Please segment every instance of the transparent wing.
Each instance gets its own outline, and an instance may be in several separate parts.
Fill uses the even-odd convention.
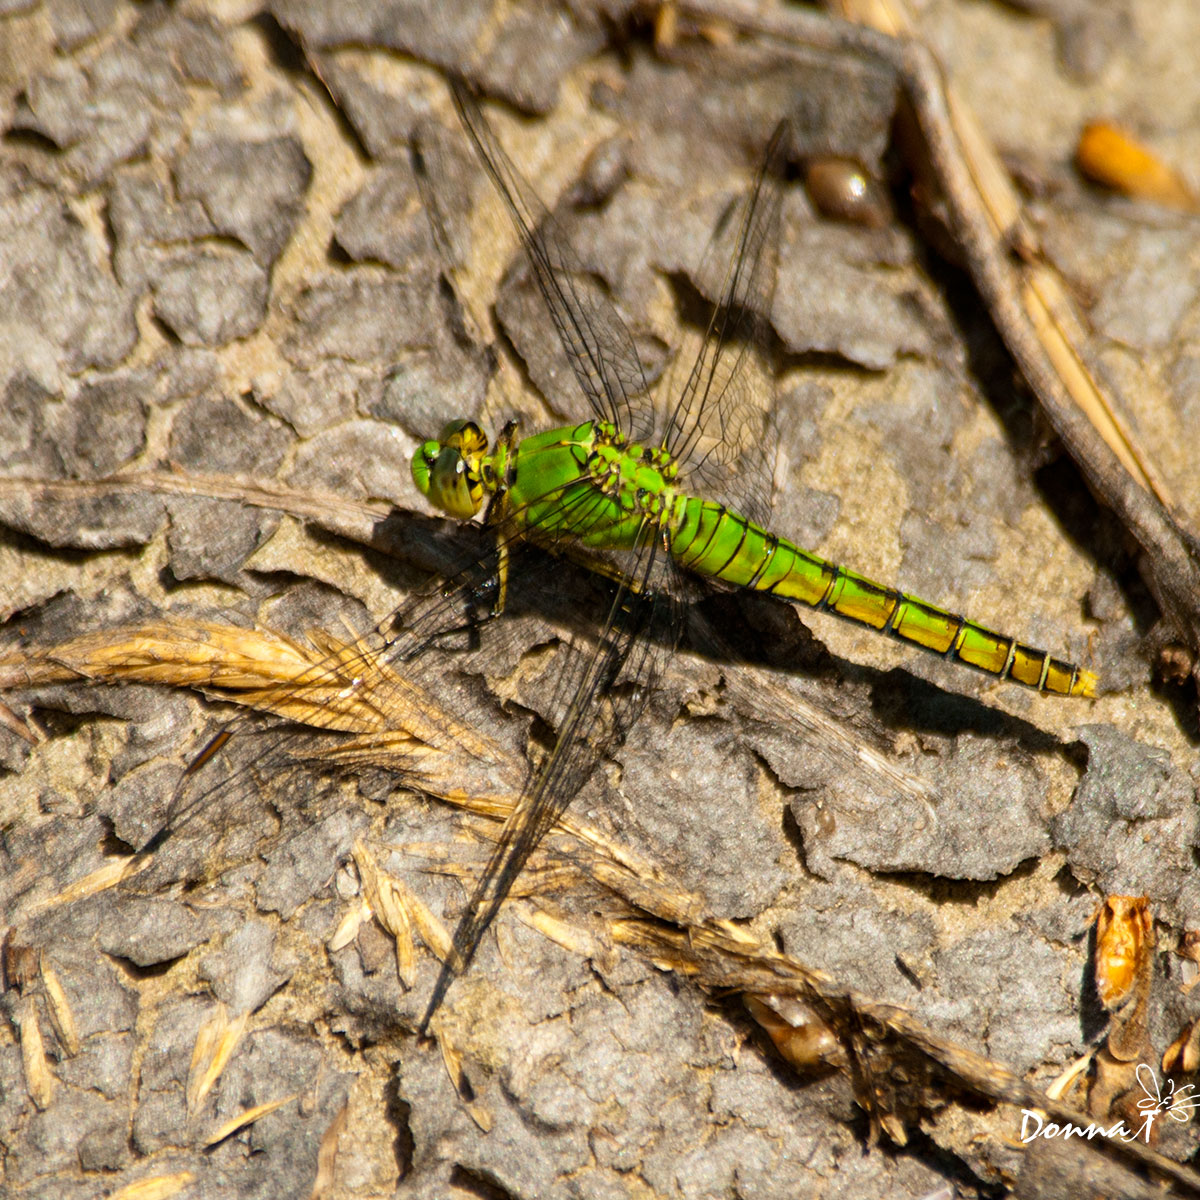
[[[781,207],[780,183],[792,140],[789,122],[781,122],[773,134],[750,195],[716,234],[697,276],[701,287],[717,297],[708,326],[693,355],[685,344],[659,392],[669,416],[660,437],[662,407],[650,395],[632,337],[612,305],[579,264],[561,230],[504,151],[467,86],[460,81],[452,85],[460,117],[513,220],[565,350],[594,415],[612,421],[633,440],[660,442],[674,455],[691,491],[719,500],[753,520],[763,521],[769,511],[773,487],[775,436],[769,318],[775,284]]]
[[[459,673],[446,644],[477,628],[496,595],[498,555],[494,549],[461,569],[452,581],[423,593],[351,646],[336,647],[326,659],[302,671],[257,706],[285,715],[300,701],[324,710],[324,733],[278,729],[254,744],[233,725],[221,733],[187,772],[170,823],[177,830],[194,812],[235,811],[263,780],[315,757],[332,768],[370,760],[367,726],[401,717],[398,733],[424,757],[468,747],[481,762],[493,756],[475,721],[478,698],[449,694]],[[598,760],[622,741],[644,704],[648,688],[681,635],[682,614],[666,580],[672,568],[649,521],[635,549],[614,566],[611,604],[598,636],[570,644],[554,689],[555,745],[537,769],[531,772],[454,936],[453,948],[434,991],[425,1020],[435,1011],[455,973],[466,967],[517,876],[542,837],[590,777]],[[498,144],[472,97],[458,84],[454,93],[463,121],[514,219],[552,316],[593,412],[636,438],[653,422],[653,411],[632,339],[609,302],[587,283],[557,229]],[[747,421],[752,398],[746,391],[760,338],[756,323],[770,295],[779,204],[771,170],[784,139],[778,134],[743,221],[724,294],[672,416],[673,446],[694,457],[693,470],[700,479],[731,471],[748,449],[725,447],[720,439]],[[597,522],[605,519],[603,505],[571,480],[563,484],[563,496],[581,507],[564,526],[586,534],[592,504]],[[499,548],[515,546],[525,527],[515,512],[491,531]]]
[[[609,300],[577,260],[558,225],[504,151],[466,84],[460,80],[452,82],[453,96],[463,124],[511,216],[559,336],[594,417],[611,422],[633,440],[645,440],[654,434],[655,414],[644,372],[630,333]]]
[[[312,647],[282,641],[273,648],[273,662],[239,663],[226,644],[202,687],[213,698],[233,700],[250,711],[225,725],[186,770],[169,805],[165,822],[144,847],[129,872],[138,890],[156,890],[172,882],[206,880],[262,849],[269,840],[316,819],[336,797],[346,769],[385,768],[402,784],[433,791],[442,771],[471,764],[477,778],[460,780],[464,786],[517,793],[523,778],[512,774],[510,754],[481,731],[495,724],[489,698],[464,670],[464,652],[476,647],[496,593],[497,557],[493,547],[418,594],[364,635],[308,634]]]
[[[264,686],[261,671],[245,672],[253,687],[238,686],[239,665],[227,662],[207,680],[206,692],[282,718],[286,724],[262,728],[260,715],[237,719],[223,729],[189,767],[174,797],[168,821],[130,867],[130,886],[155,891],[173,882],[209,879],[234,863],[264,852],[265,836],[279,826],[296,833],[333,809],[343,776],[377,768],[398,784],[439,794],[449,788],[475,795],[518,797],[490,863],[462,918],[427,1016],[432,1014],[456,972],[465,967],[533,849],[589,779],[598,760],[624,739],[680,634],[683,614],[662,576],[671,566],[649,524],[638,550],[605,554],[607,608],[598,637],[577,633],[562,649],[547,712],[558,733],[553,748],[534,771],[525,767],[521,748],[499,743],[480,730],[496,726],[495,704],[468,668],[473,642],[481,655],[495,654],[509,621],[487,621],[497,590],[498,552],[493,548],[415,597],[365,635],[348,641],[316,634],[325,656],[279,663],[277,684]],[[509,596],[544,597],[562,589],[520,570],[522,513],[517,511],[481,533],[513,554]],[[605,519],[603,503],[570,480],[562,484],[563,503],[575,504],[570,527],[585,533],[591,520]],[[558,546],[543,537],[542,548],[571,553],[575,543]]]
[[[646,521],[631,562],[621,566],[609,616],[590,651],[574,656],[560,675],[555,691],[562,709],[556,743],[510,817],[453,937],[453,949],[441,972],[422,1024],[426,1027],[456,973],[468,966],[481,938],[535,847],[591,774],[598,760],[622,740],[641,709],[650,683],[682,634],[682,613],[667,582],[672,568],[653,523]],[[581,274],[559,231],[497,142],[477,105],[463,85],[455,85],[454,95],[462,119],[514,220],[561,338],[595,414],[612,420],[633,438],[653,431],[654,411],[630,335],[606,298],[580,287]],[[756,185],[724,295],[672,418],[673,441],[686,455],[697,451],[705,426],[714,421],[724,430],[743,420],[741,382],[750,379],[746,366],[760,341],[755,323],[773,286],[779,200],[768,168],[777,168],[785,140],[782,126]],[[736,464],[737,456],[708,446],[694,468],[700,474]]]
[[[424,1032],[454,978],[470,964],[484,934],[537,845],[586,784],[600,760],[621,744],[642,710],[667,658],[677,646],[683,626],[683,613],[666,580],[674,568],[649,523],[643,541],[622,568],[623,579],[615,585],[607,619],[592,645],[574,645],[556,682],[552,707],[556,714],[557,736],[553,746],[513,810],[455,931],[451,953],[443,965],[421,1024]]]
[[[525,513],[515,510],[489,527],[465,526],[458,532],[456,562],[436,581],[367,632],[342,642],[327,634],[309,634],[323,652],[311,657],[298,646],[284,647],[267,673],[274,682],[264,687],[262,669],[243,673],[227,662],[201,685],[210,696],[232,699],[254,712],[238,718],[221,729],[189,767],[171,801],[165,823],[143,849],[155,852],[152,870],[139,861],[139,886],[160,887],[177,880],[210,877],[244,854],[261,828],[245,816],[258,804],[263,779],[278,783],[297,774],[292,798],[313,813],[327,793],[332,796],[344,766],[366,767],[370,745],[389,739],[389,751],[376,762],[415,787],[425,787],[440,765],[466,756],[486,776],[488,763],[507,757],[479,731],[496,724],[495,703],[471,680],[473,651],[483,657],[474,674],[485,674],[489,660],[510,657],[511,621],[489,621],[499,595],[499,546],[505,546],[510,559],[509,607],[544,612],[558,590],[548,582],[545,555],[520,545]],[[572,495],[574,527],[585,530],[602,507],[572,477],[561,482],[560,495]],[[503,787],[509,795],[518,795],[525,779],[473,780],[473,787]],[[546,551],[572,550],[544,536],[539,540]],[[327,769],[306,778],[299,764]],[[543,559],[540,569],[527,569],[525,558]],[[217,851],[228,840],[237,847],[228,854]],[[558,614],[560,624],[570,623],[574,613]],[[280,721],[264,727],[263,713]],[[553,492],[537,503],[555,503]]]
[[[664,394],[670,407],[666,446],[679,463],[689,491],[715,499],[761,524],[770,509],[774,463],[774,378],[769,321],[777,267],[781,201],[781,180],[791,141],[791,127],[784,121],[775,130],[749,197],[725,216],[695,277],[700,288],[717,298],[706,330],[693,358],[688,345],[682,347],[664,381]]]

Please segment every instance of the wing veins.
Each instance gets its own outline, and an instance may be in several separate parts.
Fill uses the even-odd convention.
[[[266,727],[253,723],[265,713],[278,712],[303,694],[336,685],[348,707],[352,690],[357,713],[372,712],[389,729],[397,714],[383,705],[384,694],[401,695],[405,712],[423,721],[425,734],[446,724],[446,711],[428,689],[396,672],[373,693],[364,687],[364,676],[382,665],[413,662],[445,635],[466,627],[460,617],[471,595],[493,585],[495,549],[490,549],[447,578],[436,577],[357,640],[361,648],[349,655],[349,643],[304,667],[291,683],[247,689],[224,687],[207,689],[212,698],[255,710],[238,713],[218,729],[194,761],[200,769],[186,771],[173,795],[165,824],[150,837],[136,858],[160,847],[167,836],[180,833],[190,819],[216,800],[236,799],[252,782],[247,777],[253,769],[260,773],[268,763],[295,762],[296,752],[307,739],[323,734],[370,735],[370,729],[314,725],[285,716],[279,724]],[[238,741],[250,736],[279,738],[248,766],[223,777],[218,766],[228,752],[224,745],[209,762],[202,762],[207,749],[222,740],[236,753]],[[518,540],[526,505],[514,510],[494,529],[497,539]],[[442,741],[453,742],[457,750],[479,758],[484,755],[453,729],[443,729]],[[583,472],[536,501],[541,503],[567,491],[587,476]],[[183,807],[177,807],[193,780],[203,789],[190,795]],[[599,502],[585,490],[572,503]],[[553,553],[557,539],[539,539],[537,543]]]
[[[631,432],[644,423],[635,416],[633,399],[649,390],[631,335],[612,306],[600,295],[584,296],[575,280],[584,276],[583,269],[565,243],[555,221],[526,184],[493,133],[465,82],[456,79],[451,85],[458,113],[513,221],[574,372],[595,415]]]
[[[736,245],[719,301],[715,305],[699,353],[671,412],[670,427],[674,432],[669,449],[682,462],[687,462],[709,421],[713,411],[721,412],[726,397],[739,395],[738,383],[743,368],[751,355],[755,329],[770,316],[760,310],[767,308],[774,286],[775,248],[781,209],[781,195],[776,180],[785,159],[790,138],[788,122],[781,122],[772,136],[743,217]],[[740,349],[727,371],[729,346],[736,343]]]
[[[455,977],[469,966],[486,931],[536,846],[589,778],[600,758],[622,740],[653,674],[655,648],[649,639],[643,639],[644,650],[635,661],[635,674],[623,713],[614,709],[613,724],[606,739],[589,740],[599,717],[599,706],[592,702],[599,689],[615,680],[627,663],[642,627],[639,622],[653,621],[653,606],[666,598],[649,587],[660,546],[656,527],[648,519],[643,522],[637,566],[628,579],[618,583],[606,622],[592,650],[576,668],[573,698],[562,722],[551,754],[532,779],[510,815],[454,933],[451,953],[443,964],[420,1027],[423,1034]]]

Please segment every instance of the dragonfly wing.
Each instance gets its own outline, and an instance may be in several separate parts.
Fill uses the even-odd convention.
[[[666,580],[674,568],[648,522],[644,541],[622,569],[623,580],[615,585],[608,617],[591,647],[572,646],[567,666],[556,682],[555,697],[562,709],[552,750],[528,783],[506,824],[456,929],[451,953],[441,970],[421,1025],[423,1033],[456,975],[468,967],[486,931],[536,846],[588,781],[601,758],[618,746],[640,713],[664,663],[677,644],[683,625],[683,613]]]
[[[770,508],[774,459],[764,448],[775,445],[772,406],[774,373],[771,364],[769,319],[775,284],[782,198],[780,182],[790,149],[791,131],[788,122],[781,122],[774,132],[749,197],[728,214],[713,239],[696,276],[698,286],[717,297],[709,323],[693,358],[681,350],[664,383],[669,405],[667,447],[682,465],[692,492],[719,500],[752,520],[762,521]]]
[[[461,79],[452,83],[454,99],[463,124],[512,219],[573,370],[595,417],[612,423],[633,440],[644,440],[652,435],[655,415],[644,372],[631,335],[610,301],[582,267],[558,225],[501,146],[467,85]]]
[[[229,723],[184,774],[167,825],[143,852],[131,884],[151,891],[175,881],[205,879],[263,850],[262,827],[281,823],[296,829],[293,808],[309,819],[339,793],[341,776],[377,767],[404,785],[436,794],[446,789],[516,797],[516,805],[454,939],[454,954],[443,971],[429,1014],[436,1008],[457,967],[466,965],[533,849],[593,773],[596,763],[626,736],[682,627],[682,613],[662,574],[674,569],[648,523],[646,537],[636,552],[611,552],[612,596],[599,638],[587,645],[570,645],[550,703],[558,733],[553,749],[535,773],[526,768],[522,756],[479,732],[488,722],[482,709],[492,703],[463,668],[463,638],[474,630],[490,643],[511,621],[482,623],[496,596],[498,555],[492,551],[417,595],[367,634],[343,643],[323,634],[313,655],[278,670],[269,684],[247,671],[242,684],[225,674],[205,690],[288,722],[262,730],[254,716]],[[484,533],[518,553],[524,514],[517,511]],[[601,512],[605,507],[568,480],[562,492],[579,497],[570,527],[585,530],[590,502]],[[545,579],[525,584],[509,580],[532,596],[547,588]]]
[[[310,818],[339,791],[340,776],[370,768],[385,769],[409,786],[436,793],[443,774],[455,773],[457,786],[471,786],[463,776],[464,764],[475,763],[494,789],[505,785],[493,777],[507,768],[510,793],[518,792],[522,776],[510,767],[512,755],[483,735],[487,698],[470,692],[460,669],[462,652],[487,615],[495,593],[496,555],[492,550],[418,594],[367,633],[342,640],[327,634],[311,634],[309,647],[280,638],[268,661],[239,663],[226,657],[203,690],[213,698],[231,700],[251,711],[227,723],[186,770],[169,805],[167,818],[136,859],[136,888],[154,890],[176,881],[207,879],[258,851],[271,825],[294,828],[294,810],[304,809]]]
[[[608,619],[590,651],[576,655],[559,680],[556,693],[566,701],[553,751],[525,787],[460,921],[422,1023],[424,1030],[455,976],[469,964],[484,933],[537,844],[592,773],[599,759],[621,740],[639,712],[650,680],[681,634],[682,622],[672,590],[663,583],[672,567],[648,522],[633,565],[621,571]],[[501,148],[470,92],[460,82],[453,89],[460,116],[513,219],[559,333],[593,413],[637,439],[654,433],[654,410],[632,339],[612,306],[599,293],[581,286],[583,275],[557,227]],[[785,139],[782,126],[750,203],[724,296],[674,413],[672,448],[694,455],[707,428],[715,422],[723,432],[733,431],[745,397],[741,390],[749,348],[759,344],[754,325],[773,287],[780,198],[774,180]],[[731,453],[720,447],[706,447],[695,469],[701,473],[733,466],[742,450],[761,452],[762,441],[742,434],[746,445]],[[665,616],[665,635],[647,631]],[[629,687],[614,687],[623,673]]]

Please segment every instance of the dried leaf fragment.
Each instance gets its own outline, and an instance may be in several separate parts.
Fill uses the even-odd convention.
[[[298,1099],[299,1093],[294,1094],[244,1110],[219,1127],[214,1133],[204,1140],[203,1145],[207,1147],[214,1146],[242,1128],[258,1120],[293,1100]]]
[[[322,1137],[318,1153],[318,1169],[309,1200],[321,1200],[332,1193],[334,1185],[334,1170],[339,1139],[347,1124],[349,1101],[343,1104],[329,1124]]]
[[[591,933],[581,929],[576,925],[553,916],[542,909],[522,901],[514,905],[515,914],[522,923],[568,951],[584,958],[600,963],[606,971],[615,969],[617,961],[617,952]]]
[[[145,858],[139,860],[138,856],[121,856],[74,882],[51,898],[33,908],[33,913],[45,908],[65,906],[108,889],[134,875],[149,863]]]
[[[1179,1034],[1164,1053],[1161,1062],[1162,1072],[1167,1075],[1194,1074],[1200,1069],[1200,1022],[1193,1020],[1185,1022]]]
[[[31,995],[23,995],[17,1008],[16,1023],[21,1045],[22,1060],[27,1091],[36,1106],[44,1111],[52,1101],[57,1080],[47,1064],[44,1044],[39,1025],[35,998]]]
[[[1083,127],[1076,148],[1076,163],[1082,174],[1090,180],[1129,196],[1185,211],[1198,211],[1200,200],[1180,174],[1170,167],[1126,130],[1108,120],[1093,120]]]
[[[1094,1057],[1093,1053],[1089,1052],[1074,1061],[1046,1088],[1046,1095],[1053,1100],[1060,1100],[1069,1095],[1072,1089],[1090,1068]]]
[[[444,1066],[448,1075],[466,1110],[478,1127],[485,1133],[489,1132],[493,1123],[492,1115],[485,1107],[474,1100],[474,1091],[463,1069],[462,1056],[444,1029],[437,1029],[436,1035]]]
[[[398,976],[404,988],[409,991],[415,984],[416,955],[408,904],[409,892],[398,881],[382,872],[365,844],[358,840],[353,849],[353,854],[362,882],[364,898],[382,927],[394,940]]]
[[[0,726],[7,728],[32,746],[38,746],[42,740],[38,733],[28,722],[21,718],[8,706],[0,701]]]
[[[4,990],[15,987],[23,992],[35,984],[40,970],[41,950],[19,940],[11,926],[6,932],[0,950],[0,982]]]
[[[183,1171],[168,1175],[154,1176],[139,1180],[110,1193],[109,1200],[165,1200],[180,1193],[195,1177],[192,1172]]]
[[[1096,941],[1094,968],[1097,993],[1106,1010],[1112,1013],[1130,1000],[1135,988],[1144,979],[1148,987],[1148,977],[1155,941],[1152,918],[1147,897],[1112,895],[1106,898],[1096,913]]]
[[[224,1004],[219,1004],[211,1017],[199,1029],[193,1051],[185,1094],[188,1114],[193,1116],[224,1069],[244,1034],[249,1013],[243,1013],[230,1022]]]
[[[796,997],[779,994],[747,994],[742,996],[746,1008],[771,1039],[782,1056],[794,1069],[803,1074],[818,1074],[848,1064],[845,1051],[831,1028],[811,1007]]]
[[[354,940],[363,922],[370,919],[371,908],[365,897],[347,911],[326,944],[328,950],[332,953],[343,949]]]
[[[1097,994],[1106,1011],[1113,1014],[1105,1048],[1115,1061],[1128,1062],[1143,1060],[1148,1049],[1147,1025],[1155,940],[1152,917],[1147,897],[1108,896],[1097,912],[1096,944],[1093,966]]]
[[[44,957],[41,966],[41,974],[47,1000],[49,1015],[60,1045],[68,1056],[77,1055],[80,1049],[80,1041],[72,1010],[56,973]]]
[[[1186,970],[1181,988],[1186,993],[1191,991],[1200,980],[1200,970],[1196,970],[1196,965],[1200,963],[1200,930],[1185,930],[1176,949],[1176,955],[1191,964],[1190,973]]]

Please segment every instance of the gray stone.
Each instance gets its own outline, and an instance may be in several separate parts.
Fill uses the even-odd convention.
[[[254,333],[265,317],[268,286],[268,276],[249,253],[214,247],[189,252],[158,273],[153,286],[155,315],[186,345],[219,346]]]
[[[261,911],[278,911],[286,920],[301,905],[329,883],[338,864],[347,858],[355,840],[365,829],[363,814],[338,811],[278,847],[268,860],[266,876],[258,887],[258,904]]]
[[[285,984],[291,976],[291,970],[280,970],[276,963],[275,935],[270,926],[259,920],[247,920],[241,924],[216,953],[208,956],[200,963],[200,975],[211,983],[214,994],[236,1015],[253,1012],[260,1008],[272,994]]]
[[[208,938],[208,924],[181,905],[169,900],[128,897],[122,901],[120,925],[101,930],[99,941],[105,953],[128,960],[140,967],[151,966],[181,957]]]
[[[121,293],[106,266],[103,249],[58,195],[23,175],[19,168],[8,172],[0,183],[0,255],[6,263],[8,283],[0,292],[0,327],[28,330],[25,354],[48,342],[54,348],[63,370],[74,373],[89,367],[112,366],[126,355],[136,340],[131,298]],[[6,363],[1,381],[5,383],[21,371],[21,357]]]
[[[101,182],[117,165],[147,154],[155,138],[169,139],[169,130],[178,128],[187,97],[170,55],[118,39],[101,55],[81,60],[60,58],[27,85],[12,119],[14,128],[43,136],[61,150],[67,170],[89,187]]]
[[[257,141],[240,141],[214,134],[195,136],[173,170],[180,200],[198,200],[217,232],[238,240],[264,269],[273,263],[285,246],[302,211],[305,193],[313,171],[297,138],[279,137]]]
[[[1054,819],[1050,829],[1057,849],[1065,851],[1075,877],[1095,886],[1102,894],[1152,895],[1159,903],[1170,903],[1181,919],[1192,921],[1200,914],[1200,890],[1196,885],[1193,851],[1198,839],[1195,782],[1173,765],[1167,753],[1143,745],[1123,731],[1110,726],[1087,725],[1076,731],[1088,749],[1088,764],[1070,807]]]

